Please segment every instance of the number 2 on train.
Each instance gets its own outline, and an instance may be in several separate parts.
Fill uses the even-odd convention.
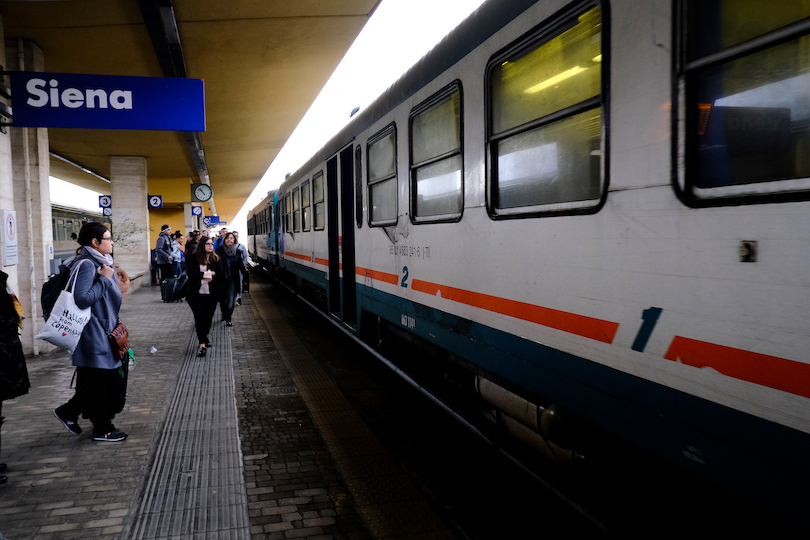
[[[407,288],[408,286],[407,280],[408,280],[409,275],[407,266],[403,266],[403,276],[401,282],[401,287]]]

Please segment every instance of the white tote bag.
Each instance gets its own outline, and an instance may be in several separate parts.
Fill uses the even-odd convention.
[[[35,337],[48,342],[58,347],[66,349],[73,354],[79,342],[83,330],[91,316],[91,308],[79,309],[75,303],[73,291],[81,264],[87,259],[82,259],[76,264],[68,281],[66,288],[61,292],[54,305],[44,327]]]

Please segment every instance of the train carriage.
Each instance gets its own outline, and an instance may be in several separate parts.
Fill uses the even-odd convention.
[[[804,457],[810,449],[810,372],[805,307],[810,304],[810,268],[805,261],[810,203],[810,99],[805,91],[810,63],[810,8],[799,2],[775,11],[757,0],[602,1],[490,0],[480,8],[284,183],[276,193],[278,264],[299,288],[315,293],[334,320],[362,338],[369,321],[378,321],[394,335],[407,335],[441,351],[470,370],[480,385],[493,383],[545,410],[562,410],[603,431],[801,520],[810,499],[803,488],[810,475]]]
[[[267,197],[260,202],[256,207],[247,213],[247,244],[249,255],[255,260],[270,267],[274,267],[278,264],[277,255],[277,223],[275,219],[275,198],[276,190],[269,192]]]
[[[54,259],[64,260],[76,254],[76,250],[79,246],[76,239],[82,226],[88,222],[98,222],[103,223],[112,231],[112,220],[100,212],[93,212],[64,205],[52,204],[52,227]]]

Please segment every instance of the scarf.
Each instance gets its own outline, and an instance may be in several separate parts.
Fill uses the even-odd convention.
[[[99,263],[112,267],[113,265],[113,258],[111,254],[102,254],[91,246],[83,246],[82,250],[78,254],[71,257],[64,263],[66,267],[71,268],[74,263],[80,258],[85,258],[81,256],[86,253],[90,255]]]
[[[230,248],[228,248],[224,243],[220,246],[222,247],[224,252],[227,256],[227,257],[231,258],[236,256],[237,252],[236,244],[235,244]]]

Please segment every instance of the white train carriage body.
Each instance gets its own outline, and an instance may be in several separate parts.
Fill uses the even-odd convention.
[[[275,216],[275,190],[269,192],[267,197],[263,199],[254,209],[249,211],[247,215],[247,224],[248,232],[247,245],[250,256],[255,260],[269,266],[277,264],[277,241],[278,235],[276,234],[277,224]]]
[[[798,5],[774,15],[759,2],[579,1],[489,1],[279,189],[281,266],[327,293],[329,312],[353,329],[364,316],[380,316],[476,365],[481,372],[562,407],[620,437],[743,492],[767,491],[792,513],[809,500],[799,487],[810,476],[804,456],[810,448],[810,337],[805,320],[810,298],[810,266],[806,261],[810,215],[810,104],[804,72],[810,69],[808,8]]]

